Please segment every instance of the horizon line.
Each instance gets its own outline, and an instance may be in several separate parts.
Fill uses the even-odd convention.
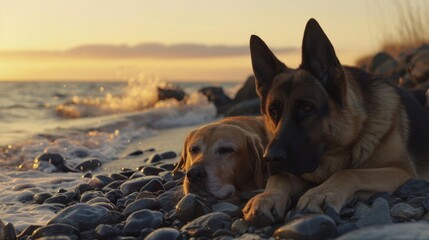
[[[0,58],[28,58],[32,57],[45,58],[108,58],[112,59],[135,58],[153,58],[157,59],[186,58],[207,58],[224,57],[245,56],[250,54],[250,50],[248,45],[227,45],[223,44],[211,45],[195,43],[166,44],[160,43],[148,42],[133,45],[121,44],[117,45],[113,44],[86,44],[80,45],[63,50],[12,50],[0,49]],[[300,48],[294,47],[283,47],[279,48],[271,48],[274,53],[287,53],[298,52]]]

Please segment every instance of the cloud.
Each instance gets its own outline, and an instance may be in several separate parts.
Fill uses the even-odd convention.
[[[104,45],[98,44],[78,46],[64,51],[0,51],[0,56],[16,58],[42,57],[49,58],[66,58],[70,57],[75,58],[157,58],[161,59],[166,58],[197,58],[220,57],[245,56],[249,54],[249,46],[212,45],[196,44],[192,43],[168,45],[157,43],[143,43],[134,46],[122,45]],[[299,49],[290,47],[291,48],[274,48],[272,52],[279,53],[295,52]]]

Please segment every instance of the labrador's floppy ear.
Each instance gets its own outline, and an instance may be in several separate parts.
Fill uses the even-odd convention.
[[[275,76],[280,73],[287,69],[286,65],[280,61],[279,61],[266,44],[262,39],[255,35],[252,35],[250,39],[250,46],[252,66],[256,80],[256,88],[257,92],[260,97],[264,97],[267,93]]]
[[[182,149],[180,158],[176,165],[176,166],[172,172],[173,174],[177,172],[179,170],[184,170],[184,168],[186,163],[187,155],[187,151],[189,147],[189,142],[192,136],[194,135],[195,131],[195,130],[188,134],[188,135],[185,141]]]
[[[346,96],[347,89],[345,73],[337,57],[333,46],[328,38],[318,23],[315,19],[310,19],[307,23],[304,33],[302,48],[302,59],[301,68],[311,72],[321,83],[332,98],[341,106],[343,106]]]
[[[255,186],[259,189],[261,189],[265,187],[265,179],[267,175],[267,169],[263,160],[263,156],[264,148],[259,138],[254,134],[249,134],[246,138],[248,148],[249,152],[249,161],[251,166],[252,166],[254,177],[254,182]]]

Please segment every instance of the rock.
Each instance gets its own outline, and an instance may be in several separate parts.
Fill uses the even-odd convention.
[[[93,176],[91,172],[87,172],[81,176],[83,177],[81,178],[92,178]]]
[[[209,213],[211,211],[210,207],[205,204],[201,198],[193,194],[188,194],[182,198],[177,205],[175,213],[177,218],[178,219],[183,222],[187,222],[205,214]]]
[[[165,172],[161,172],[157,175],[161,177],[164,182],[167,182],[164,185],[168,182],[172,181],[173,177],[173,175],[172,171],[163,171]]]
[[[360,212],[356,211],[357,215],[352,218],[355,218],[360,215],[356,224],[359,227],[365,227],[375,225],[379,225],[392,223],[392,218],[391,220],[389,205],[387,201],[385,199],[381,198],[377,198],[372,205],[369,211],[364,214]]]
[[[34,161],[34,168],[37,169],[38,169],[38,165],[42,162],[47,162],[53,165],[57,170],[57,171],[64,172],[72,172],[76,170],[72,169],[67,165],[65,160],[63,156],[59,154],[55,153],[44,153],[42,154],[37,156]]]
[[[424,208],[424,203],[425,197],[413,197],[415,198],[408,199],[407,202],[409,204],[413,207],[418,208],[418,207],[422,207],[423,206]]]
[[[137,171],[130,170],[132,169],[122,168],[120,174],[126,176],[127,178],[131,178],[129,177]]]
[[[172,98],[178,100],[176,101],[180,101],[184,99],[185,95],[186,95],[184,91],[178,87],[166,87],[160,88],[162,87],[157,87],[158,93],[158,100],[163,100],[170,99]]]
[[[83,193],[94,189],[93,187],[88,184],[84,183],[83,184],[79,184],[79,185],[75,187],[74,191],[78,196],[82,196]]]
[[[93,177],[92,177],[90,181],[88,181],[88,184],[94,188],[100,188],[100,189],[104,187],[115,180],[111,179],[113,178],[103,175],[98,175]]]
[[[393,74],[398,64],[396,60],[388,54],[381,52],[383,53],[378,53],[373,59],[372,66],[370,66],[370,70],[372,73],[386,77],[391,77]]]
[[[112,239],[114,237],[123,235],[121,230],[110,225],[102,224],[101,224],[96,227],[95,232],[97,239],[106,240]]]
[[[232,221],[231,222],[231,217],[227,214],[219,212],[213,212],[199,217],[188,223],[181,228],[182,231],[188,231],[198,229],[204,229],[211,233],[212,233],[220,229],[230,229]]]
[[[74,167],[75,169],[80,171],[82,172],[93,171],[100,167],[101,167],[102,163],[99,159],[89,158],[90,159],[85,159],[83,160]]]
[[[360,202],[359,201],[355,207],[355,212],[353,216],[353,219],[357,220],[366,216],[370,213],[371,209],[372,208],[368,205],[364,203]]]
[[[260,115],[260,111],[261,105],[259,97],[254,99],[248,100],[235,104],[226,111],[225,112],[225,116],[253,116]]]
[[[79,203],[68,207],[64,209],[55,216],[50,220],[48,221],[48,225],[57,223],[62,224],[67,224],[77,228],[82,231],[93,229],[100,224],[105,224],[112,223],[114,217],[110,211],[103,207],[97,206],[91,206],[81,203]]]
[[[113,204],[109,202],[108,203],[106,202],[94,202],[89,204],[91,206],[98,206],[103,207],[112,212],[118,211],[117,207]]]
[[[35,194],[33,192],[27,191],[23,191],[25,192],[21,192],[16,198],[19,202],[25,203],[33,201]]]
[[[139,192],[136,198],[137,201],[137,199],[152,198],[156,198],[156,195],[154,193],[147,191],[141,191],[143,192]]]
[[[423,204],[424,209],[427,211],[429,211],[429,193],[424,199],[422,204]]]
[[[16,232],[14,227],[12,223],[8,223],[5,225],[0,219],[0,239],[9,240],[15,240],[16,238]]]
[[[79,229],[71,225],[65,224],[55,223],[57,224],[52,224],[38,228],[33,232],[32,237],[34,239],[39,239],[45,237],[53,237],[61,235],[69,236],[70,238],[71,239],[76,240],[80,239],[80,234]]]
[[[19,239],[23,239],[23,237],[28,235],[32,235],[33,232],[37,229],[43,226],[37,225],[30,225],[23,230],[21,232],[17,237]],[[0,225],[2,225],[3,224],[0,219]],[[0,239],[3,239],[1,238],[2,236],[0,235]]]
[[[177,230],[173,228],[161,228],[159,229],[158,229],[149,234],[145,239],[146,240],[163,240],[167,239],[172,240],[182,240],[183,238],[180,232]]]
[[[170,171],[174,170],[175,167],[173,163],[166,163],[162,164],[158,166],[159,168],[164,169],[168,171]]]
[[[186,173],[182,171],[176,171],[173,175],[172,181],[173,180],[180,180],[185,177]]]
[[[128,178],[130,179],[134,179],[146,176],[142,173],[140,172],[133,172],[133,174]]]
[[[379,192],[372,194],[369,198],[367,202],[368,204],[372,205],[374,201],[378,198],[382,198],[386,200],[389,204],[390,208],[393,204],[393,200],[392,195],[388,192]]]
[[[101,192],[97,191],[88,191],[84,193],[83,193],[80,198],[80,202],[84,203],[94,198],[99,197],[103,197],[103,194]]]
[[[36,193],[33,198],[33,202],[37,204],[41,204],[47,199],[53,196],[51,195],[53,194],[46,192],[39,192],[41,193]]]
[[[335,222],[327,216],[322,214],[315,214],[311,215],[308,215],[294,220],[284,225],[279,228],[273,233],[273,237],[277,238],[286,239],[327,239],[336,237],[337,233],[337,230]]]
[[[205,88],[201,88],[198,92],[199,92],[206,96],[209,102],[213,102],[217,110],[217,114],[223,114],[228,110],[232,103],[232,99],[226,95],[221,87],[203,87]]]
[[[133,192],[137,192],[148,183],[152,180],[156,179],[160,181],[161,181],[161,178],[156,176],[143,176],[145,177],[141,177],[130,180],[122,184],[119,189],[120,190],[126,195],[128,195]]]
[[[105,194],[105,197],[112,203],[116,205],[117,199],[121,198],[125,196],[121,191],[117,189],[112,189],[114,190],[111,190]]]
[[[132,152],[129,154],[127,155],[130,156],[139,156],[144,154],[144,151],[140,150],[135,150],[137,151]]]
[[[122,174],[118,173],[113,173],[108,176],[110,177],[116,181],[117,180],[128,180],[128,177]]]
[[[429,49],[425,48],[427,49],[422,49],[417,52],[413,57],[410,64],[408,69],[412,79],[414,83],[420,84],[428,80],[429,78],[429,63],[428,65],[429,57]]]
[[[150,181],[140,189],[140,192],[144,191],[155,192],[159,191],[160,190],[165,190],[163,184],[162,184],[160,179],[154,179]]]
[[[103,186],[103,190],[108,191],[112,190],[113,189],[117,189],[125,182],[127,181],[125,180],[114,180],[114,181],[108,184],[104,187]]]
[[[246,233],[237,238],[233,238],[236,240],[261,240],[265,238],[261,238],[258,234]]]
[[[232,217],[230,218],[236,218],[241,217],[242,213],[240,208],[237,206],[231,203],[227,202],[220,202],[222,203],[217,203],[212,205],[212,211],[215,212],[222,212],[226,213]]]
[[[226,237],[232,238],[234,235],[235,234],[228,229],[220,229],[216,231],[212,234],[212,237],[215,239],[224,239]]]
[[[408,204],[409,203],[398,203],[394,205],[390,211],[391,215],[396,218],[402,219],[406,221],[411,219],[418,220],[422,217],[424,213],[424,209],[421,207],[415,208]]]
[[[140,234],[139,239],[146,239],[147,236],[155,230],[151,228],[145,228],[141,230]]]
[[[359,240],[363,239],[368,240],[400,240],[407,239],[420,240],[424,240],[429,239],[429,223],[401,223],[399,224],[392,224],[376,226],[369,227],[358,230],[352,231],[336,239],[339,240]]]
[[[166,170],[161,168],[149,166],[144,166],[140,171],[147,176],[151,175],[156,176],[161,172],[167,171]]]
[[[233,102],[237,103],[240,102],[253,99],[259,98],[256,91],[256,81],[254,76],[249,76],[243,85],[237,92],[233,100]]]
[[[164,184],[164,186],[165,190],[169,190],[173,188],[182,184],[183,184],[183,181],[181,180],[177,180],[175,181],[169,181]]]
[[[392,195],[400,198],[406,200],[410,198],[421,196],[425,196],[429,194],[429,183],[427,180],[419,179],[410,179],[399,187]]]
[[[110,203],[110,202],[107,198],[103,197],[96,197],[92,199],[86,202],[86,203],[90,205],[91,204],[103,202],[104,203]]]
[[[429,223],[429,212],[428,212],[422,216],[421,220],[424,221],[428,221]]]
[[[143,228],[148,228],[157,229],[163,222],[163,217],[162,213],[145,209],[132,213],[126,220],[125,225],[122,231],[123,231],[124,234],[134,236],[138,236]]]
[[[231,230],[236,233],[241,234],[245,233],[247,231],[251,224],[247,221],[243,219],[237,219],[232,223]]]
[[[36,188],[36,185],[35,184],[27,183],[25,184],[21,184],[17,185],[12,188],[13,191],[21,191],[27,189],[31,189]]]
[[[148,158],[147,162],[150,163],[154,163],[158,162],[162,160],[162,157],[158,154],[153,154]]]
[[[163,160],[166,159],[176,158],[177,156],[177,154],[173,151],[167,151],[162,153],[161,152],[160,156]]]
[[[67,196],[59,194],[60,195],[55,195],[49,198],[44,201],[45,204],[56,203],[67,205],[70,201],[71,200],[67,198]]]
[[[378,68],[384,64],[386,62],[392,59],[395,60],[387,53],[383,52],[379,52],[372,58],[367,67],[367,70],[371,72],[373,72]]]
[[[144,198],[135,201],[127,206],[123,211],[124,216],[128,216],[134,212],[144,209],[157,210],[160,208],[160,204],[158,199],[154,198]]]
[[[332,219],[336,224],[339,224],[341,221],[340,215],[330,206],[325,204],[325,206],[323,206],[323,210],[325,214],[326,215]]]
[[[174,189],[172,189],[161,194],[156,198],[160,201],[161,208],[165,210],[165,211],[169,211],[173,210],[180,199],[180,198],[182,195],[173,188]]]
[[[340,217],[343,218],[351,218],[355,213],[355,209],[348,207],[344,207],[346,208],[341,209],[340,213]]]

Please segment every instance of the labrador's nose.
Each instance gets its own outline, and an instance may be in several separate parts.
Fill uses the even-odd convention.
[[[188,179],[191,183],[197,183],[202,181],[206,178],[207,174],[205,169],[203,166],[199,165],[191,168],[186,174],[186,175]]]

